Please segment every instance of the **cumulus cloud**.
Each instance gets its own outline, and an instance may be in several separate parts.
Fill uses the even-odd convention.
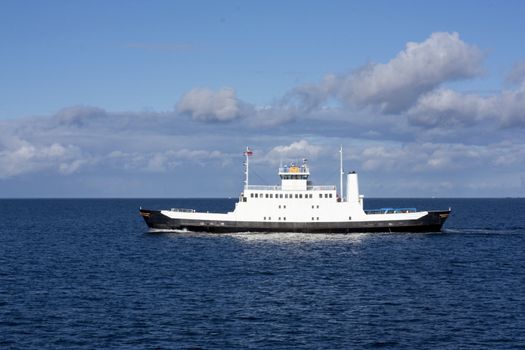
[[[276,164],[282,160],[295,160],[305,158],[316,158],[322,153],[323,149],[321,146],[316,145],[309,143],[307,140],[303,139],[292,143],[288,145],[281,145],[273,147],[264,157],[260,158],[260,161],[267,162],[272,164]]]
[[[444,89],[430,92],[422,96],[413,107],[408,110],[407,115],[409,120],[412,124],[424,127],[437,127],[466,126],[485,121],[493,122],[501,128],[521,127],[525,127],[525,84],[518,89],[514,90],[507,90],[495,95],[489,96],[481,96],[474,94],[466,94]]]
[[[176,106],[176,111],[180,113],[189,115],[194,121],[211,122],[228,122],[246,116],[250,111],[252,107],[238,99],[234,89],[229,88],[225,88],[215,91],[205,88],[195,88],[184,95],[179,101]]]
[[[342,79],[339,95],[344,101],[361,106],[374,105],[378,106],[386,113],[397,113],[406,109],[417,100],[419,96],[437,87],[444,82],[473,77],[481,73],[482,53],[477,47],[469,45],[461,40],[458,33],[447,33],[440,32],[432,34],[427,40],[420,43],[411,42],[407,43],[406,48],[386,64],[370,64],[356,71]]]
[[[3,146],[0,152],[0,178],[7,178],[22,174],[50,170],[56,170],[64,174],[70,174],[78,170],[83,161],[81,159],[80,150],[76,147],[72,145],[63,145],[57,142],[47,145],[37,145],[25,140],[14,137],[8,143],[3,141]]]
[[[477,168],[490,166],[495,167],[510,167],[518,165],[525,160],[525,149],[523,143],[514,143],[504,142],[484,146],[480,145],[468,145],[460,143],[413,143],[402,145],[396,145],[388,147],[380,145],[363,147],[358,153],[357,157],[361,163],[363,169],[371,171],[403,171],[428,172],[440,170],[446,171]]]
[[[493,111],[493,101],[474,94],[464,94],[446,89],[440,89],[421,96],[417,102],[407,113],[409,120],[415,125],[427,127],[446,127],[472,124],[485,118]]]
[[[157,173],[169,171],[185,164],[195,164],[202,166],[218,161],[222,164],[229,162],[231,156],[217,150],[211,151],[199,149],[194,149],[183,148],[179,149],[173,149],[153,151],[135,152],[124,152],[119,150],[113,151],[106,155],[101,155],[98,162],[108,167],[119,168],[128,170],[152,172]]]

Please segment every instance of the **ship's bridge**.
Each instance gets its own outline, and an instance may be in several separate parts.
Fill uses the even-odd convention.
[[[308,166],[305,160],[301,165],[297,165],[294,163],[280,167],[279,170],[279,175],[281,179],[282,190],[306,190],[307,186],[308,178],[310,174]]]

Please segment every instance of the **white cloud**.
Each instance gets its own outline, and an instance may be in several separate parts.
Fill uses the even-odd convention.
[[[507,90],[495,95],[483,97],[475,94],[468,94],[460,93],[450,90],[437,90],[429,93],[421,97],[417,102],[407,113],[410,122],[416,125],[426,127],[445,127],[470,125],[484,121],[491,121],[504,128],[517,127],[525,127],[525,84],[516,90]]]
[[[488,114],[492,113],[493,107],[492,101],[474,94],[464,94],[446,89],[441,89],[426,94],[420,97],[416,105],[411,108],[407,113],[410,122],[416,125],[428,127],[447,127],[461,125],[468,125],[486,118]]]
[[[176,111],[180,113],[189,115],[194,121],[211,122],[228,122],[245,116],[250,112],[251,107],[244,103],[236,97],[235,90],[230,88],[223,88],[217,91],[204,88],[196,88],[191,90],[182,97],[176,106]]]
[[[404,110],[410,106],[420,95],[437,87],[443,82],[473,77],[480,74],[483,55],[478,48],[467,44],[460,39],[458,33],[447,33],[439,32],[433,34],[426,40],[420,43],[409,42],[404,50],[386,64],[370,64],[344,78],[339,93],[342,99],[348,102],[362,106],[369,105],[377,105],[386,113],[396,113]]]
[[[12,138],[8,144],[4,143],[4,147],[0,152],[0,178],[7,178],[22,174],[50,170],[57,170],[62,173],[66,174],[70,174],[78,170],[82,162],[77,158],[81,157],[79,149],[72,145],[65,146],[59,143],[54,143],[47,145],[36,145],[24,140],[17,138]]]
[[[305,158],[312,159],[316,158],[322,153],[323,149],[321,146],[315,145],[310,143],[306,140],[303,139],[292,143],[288,145],[281,145],[273,147],[265,156],[258,159],[257,162],[267,162],[271,164],[277,164],[283,160],[297,160]]]
[[[521,143],[506,143],[489,144],[485,146],[479,145],[468,145],[460,143],[412,143],[403,145],[383,146],[369,146],[362,148],[357,156],[364,170],[373,171],[385,171],[390,172],[395,171],[412,172],[457,171],[468,169],[478,169],[484,167],[498,168],[519,166],[525,159],[525,146]]]

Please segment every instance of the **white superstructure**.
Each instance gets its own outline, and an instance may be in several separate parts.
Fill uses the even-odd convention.
[[[246,152],[244,189],[233,211],[228,213],[206,213],[176,209],[160,211],[166,216],[175,219],[212,220],[220,222],[226,221],[247,222],[307,223],[312,222],[341,222],[409,220],[417,219],[427,214],[427,212],[416,212],[408,209],[376,211],[372,214],[367,214],[363,209],[364,196],[359,194],[358,177],[357,172],[350,172],[346,174],[346,195],[342,198],[338,193],[336,186],[314,186],[309,179],[310,173],[308,164],[305,159],[300,163],[291,163],[280,168],[278,172],[281,181],[280,185],[273,186],[249,185],[249,158],[252,154],[248,147]],[[341,186],[343,184],[342,153],[341,148]],[[344,193],[340,187],[339,193]]]

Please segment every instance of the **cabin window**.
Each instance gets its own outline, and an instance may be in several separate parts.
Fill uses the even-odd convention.
[[[328,194],[326,192],[325,194],[325,198],[328,198]]]
[[[317,217],[317,220],[319,220],[319,217]]]
[[[319,195],[319,198],[322,198],[323,196],[321,192]]]
[[[279,194],[279,198],[283,198],[283,194]]]
[[[243,197],[243,202],[247,202],[247,198],[245,197]]]
[[[351,216],[349,216],[349,220],[351,220]]]
[[[261,193],[260,196],[260,198],[263,198],[263,193]]]
[[[286,206],[286,205],[284,205],[283,207],[285,210]]]
[[[266,192],[265,197],[266,198],[270,197],[269,196]]]
[[[319,205],[317,205],[316,207],[318,210],[319,206]]]
[[[303,199],[302,198],[302,194],[299,194],[299,198]]]
[[[250,197],[252,197],[253,199],[254,195],[253,192],[252,194],[251,192]]]
[[[332,194],[330,192],[329,197],[330,198],[332,198]]]
[[[278,220],[281,220],[281,217],[279,217]]]
[[[264,220],[266,220],[266,217],[264,217]]]
[[[298,194],[295,194],[295,198],[298,198]]]
[[[258,194],[256,193],[254,194],[255,198],[258,198]]]
[[[283,220],[286,221],[286,217],[283,217]]]
[[[314,218],[314,217],[311,218],[313,222]]]
[[[314,205],[312,205],[312,209],[314,209]]]
[[[281,209],[281,205],[279,205],[278,208]]]

